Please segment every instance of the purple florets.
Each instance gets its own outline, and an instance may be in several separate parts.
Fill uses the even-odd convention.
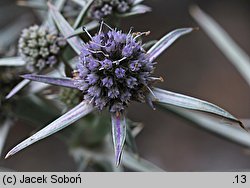
[[[146,88],[150,80],[150,76],[153,71],[153,64],[155,63],[150,62],[148,56],[142,47],[141,43],[136,41],[135,35],[125,34],[120,31],[111,30],[107,33],[102,32],[92,37],[91,41],[83,46],[80,57],[80,61],[77,66],[78,77],[75,78],[75,83],[80,91],[81,89],[84,95],[84,99],[92,103],[101,110],[105,107],[109,107],[110,112],[115,112],[123,110],[131,100],[144,101]]]
[[[89,13],[91,18],[94,19],[101,20],[99,19],[105,18],[111,15],[116,13],[121,14],[126,13],[130,10],[134,3],[134,0],[96,0],[92,5]]]

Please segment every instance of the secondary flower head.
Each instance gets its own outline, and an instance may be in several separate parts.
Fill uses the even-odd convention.
[[[58,97],[59,101],[65,105],[67,109],[70,108],[74,107],[75,106],[81,102],[83,97],[82,98],[82,93],[78,90],[67,88],[60,88],[60,89]]]
[[[78,75],[75,79],[75,84],[78,88],[78,89],[83,91],[84,97],[85,100],[97,107],[101,110],[105,107],[109,107],[110,112],[121,112],[128,104],[132,100],[143,102],[145,98],[145,92],[147,89],[154,67],[154,63],[150,61],[148,56],[142,47],[141,43],[136,40],[140,35],[148,33],[138,33],[138,35],[126,34],[121,31],[112,30],[106,33],[101,32],[92,37],[90,41],[83,46],[80,57],[80,61],[77,66]]]
[[[39,71],[47,67],[50,67],[58,63],[59,59],[58,55],[60,51],[60,49],[66,45],[66,41],[55,32],[53,32],[49,31],[46,27],[34,25],[30,27],[23,30],[20,37],[18,45],[18,49],[21,56],[22,56],[26,63],[26,67],[30,72]]]
[[[121,14],[128,13],[132,8],[135,4],[135,0],[97,0],[95,1],[94,1],[90,8],[89,12],[89,16],[93,19],[100,20],[114,14]],[[147,7],[147,11],[149,11],[151,9]],[[146,6],[145,7],[146,9]]]

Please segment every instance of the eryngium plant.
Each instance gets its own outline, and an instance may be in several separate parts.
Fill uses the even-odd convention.
[[[63,48],[66,44],[66,42],[63,37],[59,36],[57,32],[53,32],[49,31],[49,29],[43,26],[42,26],[35,25],[30,27],[23,30],[20,37],[18,45],[18,49],[21,56],[24,60],[26,63],[26,68],[31,72],[38,72],[45,69],[45,68],[54,66],[56,64],[60,61],[59,59],[59,55],[61,48]]]
[[[148,34],[148,32],[138,33],[125,33],[121,31],[110,28],[110,31],[104,33],[102,24],[98,33],[93,37],[89,34],[90,39],[87,43],[81,42],[83,46],[80,45],[80,38],[67,40],[73,48],[80,56],[79,62],[73,78],[55,78],[46,76],[32,75],[23,75],[24,78],[32,80],[81,90],[84,98],[82,102],[50,124],[12,149],[5,157],[9,157],[24,148],[62,129],[95,110],[102,110],[107,106],[111,114],[112,126],[112,133],[115,155],[116,164],[119,165],[126,136],[126,106],[132,101],[146,102],[153,107],[153,103],[160,104],[169,104],[185,108],[207,112],[219,115],[233,121],[241,123],[239,120],[223,109],[213,104],[191,97],[152,87],[155,81],[162,81],[161,78],[152,77],[155,59],[175,41],[180,37],[194,30],[190,28],[177,29],[165,36],[146,52],[140,39],[142,35]],[[67,35],[72,29],[63,18],[61,14],[50,4],[52,16],[56,23],[62,33]],[[61,24],[65,24],[63,28]]]

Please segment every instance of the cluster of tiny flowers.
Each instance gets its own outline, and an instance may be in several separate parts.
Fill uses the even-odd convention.
[[[13,106],[13,101],[6,101],[5,97],[11,90],[15,85],[19,83],[20,79],[20,77],[18,76],[20,73],[20,71],[12,68],[4,67],[6,68],[1,67],[0,70],[0,122],[1,122],[9,116],[11,115],[11,113]]]
[[[93,104],[101,110],[105,107],[109,107],[110,112],[118,112],[123,110],[131,100],[143,102],[145,101],[145,92],[147,89],[154,67],[154,63],[150,62],[148,56],[142,47],[141,43],[136,40],[140,35],[125,34],[120,31],[112,30],[106,33],[101,32],[93,37],[92,37],[90,41],[83,46],[80,57],[80,61],[77,66],[77,71],[78,75],[75,79],[75,85],[84,93],[84,100],[88,101]]]
[[[65,39],[61,37],[55,32],[51,32],[46,28],[42,26],[38,27],[40,26],[35,25],[23,30],[20,37],[18,45],[19,52],[27,64],[26,65],[27,69],[32,72],[35,71],[39,71],[47,67],[50,67],[56,64],[59,60],[58,55],[60,51],[60,49],[66,45],[66,43]]]
[[[59,99],[67,108],[71,108],[75,106],[81,102],[82,100],[82,93],[78,90],[67,88],[62,87],[60,90],[58,97]]]
[[[116,13],[120,14],[128,12],[131,8],[134,2],[134,0],[96,0],[92,5],[90,9],[90,17],[93,19],[101,20],[100,19],[108,17],[108,16],[113,14]]]

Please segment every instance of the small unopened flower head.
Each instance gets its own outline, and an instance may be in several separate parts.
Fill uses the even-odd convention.
[[[120,14],[128,12],[131,8],[133,6],[134,0],[95,0],[90,9],[90,13],[89,13],[91,18],[94,19],[101,20],[99,19],[105,18],[111,15],[116,13]]]
[[[84,99],[95,105],[101,110],[105,107],[109,107],[110,112],[118,112],[124,110],[131,100],[134,100],[144,102],[145,97],[150,79],[150,75],[152,74],[154,67],[154,63],[149,61],[148,55],[142,47],[141,43],[137,41],[137,35],[130,34],[126,34],[121,31],[112,30],[106,33],[101,32],[92,37],[90,41],[83,46],[80,57],[80,61],[77,66],[77,70],[78,74],[75,78],[75,85],[84,93]]]
[[[75,106],[81,102],[83,97],[82,98],[82,94],[81,91],[73,89],[67,88],[62,87],[61,89],[60,87],[60,92],[58,96],[59,100],[68,108],[71,108]]]
[[[20,37],[18,45],[19,52],[20,54],[26,62],[26,68],[30,71],[32,72],[41,70],[45,68],[50,67],[56,64],[59,60],[58,56],[61,48],[65,46],[66,45],[66,41],[55,32],[51,32],[46,28],[42,26],[39,26],[35,25],[30,27],[23,30]]]

